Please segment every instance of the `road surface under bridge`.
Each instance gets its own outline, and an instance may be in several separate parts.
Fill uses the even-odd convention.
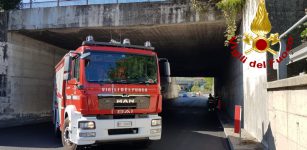
[[[207,106],[207,96],[202,96],[198,97],[179,98],[175,100],[164,100],[164,109],[162,113],[163,121],[163,126],[162,139],[159,141],[155,141],[146,149],[151,150],[171,150],[169,149],[184,150],[188,149],[195,150],[211,149],[218,150],[228,150],[229,148],[224,132],[215,112],[209,112]],[[50,149],[63,150],[60,138],[56,138],[53,133],[53,129],[51,123],[45,123],[43,124],[39,124],[7,128],[0,129],[0,149],[11,150],[32,150],[39,149],[46,150]],[[138,148],[130,142],[126,143],[113,143],[99,145],[91,147],[91,149],[118,150],[126,149],[127,150],[133,150],[137,149],[142,150],[142,148]]]

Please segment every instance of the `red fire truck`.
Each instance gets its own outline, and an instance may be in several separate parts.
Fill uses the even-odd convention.
[[[159,60],[156,53],[150,43],[146,41],[145,46],[130,45],[128,38],[122,43],[111,40],[111,42],[98,42],[94,41],[92,36],[88,36],[87,38],[77,50],[68,52],[56,66],[53,112],[54,131],[61,136],[63,145],[65,149],[75,149],[80,145],[89,145],[103,142],[124,141],[132,141],[145,146],[152,140],[159,140],[161,137],[161,123],[162,118],[158,115],[162,110],[162,98],[160,88]],[[165,75],[170,75],[169,63],[164,59],[160,59],[164,61],[164,69]]]

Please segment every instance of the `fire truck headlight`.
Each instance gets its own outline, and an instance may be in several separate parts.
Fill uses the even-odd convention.
[[[151,126],[160,126],[162,124],[162,120],[160,119],[153,119],[151,122]]]
[[[80,121],[78,127],[78,128],[83,129],[95,129],[95,122],[93,121]]]

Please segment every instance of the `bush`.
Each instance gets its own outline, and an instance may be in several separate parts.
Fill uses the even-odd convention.
[[[307,23],[306,21],[303,25],[305,28],[301,33],[300,35],[302,39],[307,40]]]
[[[9,10],[13,9],[20,8],[21,0],[0,0],[0,10]]]
[[[228,41],[234,36],[237,29],[236,23],[237,25],[237,18],[238,14],[240,14],[242,10],[245,3],[245,0],[221,0],[218,4],[217,2],[217,7],[222,11],[226,20],[227,28],[225,32],[225,36],[227,40],[225,42],[226,47],[228,45]]]

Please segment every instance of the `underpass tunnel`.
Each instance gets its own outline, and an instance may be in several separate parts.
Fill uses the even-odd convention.
[[[216,78],[218,83],[215,87],[215,91],[222,96],[229,92],[226,86],[231,87],[231,84],[227,85],[228,79],[228,73],[234,71],[238,74],[241,73],[232,69],[233,65],[238,65],[231,62],[230,51],[224,45],[225,20],[221,19],[220,14],[214,9],[214,13],[207,16],[209,20],[203,20],[193,21],[198,15],[187,16],[193,22],[176,23],[177,19],[173,23],[169,23],[154,25],[139,25],[115,26],[111,25],[107,26],[66,27],[61,25],[54,27],[50,24],[46,28],[42,27],[31,27],[25,19],[20,28],[18,23],[14,17],[20,17],[16,11],[9,26],[7,23],[2,25],[6,32],[2,35],[8,47],[3,50],[5,58],[3,68],[3,73],[7,82],[6,91],[6,95],[1,98],[4,104],[0,106],[1,119],[10,120],[11,123],[2,123],[0,126],[24,124],[39,122],[43,120],[49,120],[52,100],[53,89],[54,67],[65,53],[71,50],[78,48],[88,35],[92,35],[95,41],[99,41],[108,42],[112,39],[120,41],[126,38],[130,39],[132,45],[142,45],[149,40],[160,58],[167,58],[171,66],[171,77],[202,77],[207,76]],[[173,98],[179,96],[170,92]],[[36,9],[32,9],[29,14],[36,11]],[[8,18],[7,15],[2,17]]]
[[[11,95],[8,99],[18,99],[16,106],[6,105],[1,106],[2,111],[6,113],[12,113],[11,118],[16,118],[16,115],[22,115],[24,113],[28,115],[31,121],[35,121],[37,117],[42,118],[48,117],[51,109],[52,91],[54,72],[54,67],[64,54],[79,47],[87,35],[92,35],[96,41],[101,41],[108,42],[111,38],[119,41],[129,37],[132,45],[143,45],[145,41],[150,41],[155,48],[160,58],[167,58],[171,66],[171,76],[176,77],[185,77],[214,76],[219,77],[225,73],[230,55],[224,45],[223,32],[225,28],[222,21],[212,23],[184,24],[151,27],[129,28],[114,28],[84,29],[65,29],[8,31],[7,35],[8,41],[8,49],[12,49],[8,54],[8,64],[12,66],[8,71],[8,78],[14,82],[8,91]],[[32,105],[37,102],[37,98],[45,100],[36,103],[40,105]],[[37,116],[35,114],[45,114]]]
[[[30,38],[29,34],[23,34],[19,32],[9,32],[8,37],[9,49],[13,49],[12,53],[7,56],[10,58],[11,63],[15,62],[14,68],[21,71],[19,75],[11,76],[15,81],[19,76],[19,79],[12,85],[23,89],[14,89],[22,91],[19,97],[10,97],[20,99],[18,102],[20,107],[13,107],[14,112],[23,112],[27,115],[30,112],[35,115],[28,115],[26,120],[23,120],[22,124],[31,124],[42,121],[50,120],[50,114],[52,98],[53,82],[54,66],[59,60],[68,50],[73,49],[81,45],[80,41],[84,39],[87,35],[74,37],[82,39],[74,43],[71,48],[63,47],[60,45],[48,44],[48,40],[69,41],[73,36],[69,35],[67,39],[58,37],[53,35],[43,34],[34,38],[35,31]],[[227,145],[223,132],[222,128],[215,114],[208,112],[207,103],[207,97],[203,96],[201,97],[194,97],[175,100],[166,100],[163,109],[163,137],[162,145],[168,144],[168,148],[181,149],[186,149],[186,146],[177,147],[183,140],[191,144],[190,148],[197,149],[207,147],[218,149],[227,149]],[[227,61],[228,53],[211,45],[208,49],[202,45],[198,47],[188,42],[184,48],[184,40],[178,41],[171,41],[175,43],[178,42],[179,46],[165,48],[156,46],[154,41],[160,42],[158,40],[150,39],[153,45],[157,50],[160,57],[169,59],[171,66],[171,72],[173,77],[179,77],[220,76],[225,68]],[[93,32],[89,32],[98,41],[106,41]],[[124,38],[130,38],[133,45],[135,40],[132,35]],[[218,47],[223,47],[223,39],[221,39],[218,45]],[[152,145],[153,149],[163,149],[163,147]],[[161,32],[160,37],[169,35]],[[20,120],[21,117],[11,116]],[[172,49],[172,52],[166,52],[168,49]],[[15,121],[16,125],[22,123]],[[143,41],[135,44],[143,44]],[[109,149],[115,149],[111,145]],[[40,41],[45,38],[47,40]],[[17,95],[18,93],[11,91]]]
[[[236,104],[241,106],[241,127],[268,148],[284,148],[285,140],[278,138],[279,133],[275,131],[293,128],[282,126],[286,123],[280,123],[280,117],[283,122],[292,121],[298,129],[304,124],[304,120],[300,119],[303,114],[297,105],[304,104],[305,75],[302,71],[299,76],[280,80],[280,73],[287,77],[287,68],[296,67],[297,62],[286,66],[288,60],[285,58],[281,65],[276,62],[277,68],[268,65],[270,59],[279,61],[269,53],[259,53],[253,52],[250,56],[244,52],[254,46],[240,41],[236,51],[230,46],[224,47],[226,24],[221,10],[209,7],[207,12],[200,13],[192,9],[192,5],[183,1],[147,2],[119,4],[68,6],[14,10],[0,13],[0,128],[4,127],[30,124],[31,130],[26,130],[27,134],[16,136],[24,139],[34,140],[25,135],[31,134],[37,126],[42,132],[51,129],[48,123],[45,127],[31,125],[34,123],[50,121],[51,117],[54,71],[54,67],[64,54],[79,47],[86,36],[93,35],[96,41],[108,42],[112,39],[120,41],[128,37],[133,45],[143,45],[145,41],[150,41],[155,48],[160,58],[167,58],[170,63],[172,82],[177,77],[214,77],[214,95],[221,97],[222,113],[233,119]],[[168,86],[163,102],[163,138],[152,149],[170,149],[183,150],[187,148],[192,149],[225,149],[225,136],[216,115],[208,111],[207,104],[207,96],[182,98],[176,88],[177,82],[165,83],[160,84]],[[237,35],[251,34],[251,25],[255,17],[260,2],[266,2],[266,12],[261,14],[269,14],[269,19],[273,28],[270,33],[291,36],[288,31],[295,26],[302,17],[306,15],[306,2],[302,0],[297,0],[289,5],[287,0],[273,1],[257,1],[249,0],[244,3],[243,9],[238,19],[237,30]],[[5,132],[0,144],[12,142],[17,143],[15,139],[5,137],[7,132],[12,138],[17,133],[14,127]],[[288,141],[294,144],[299,144],[304,138],[302,133],[300,138]],[[251,62],[257,62],[261,65],[267,63],[266,67],[251,66]],[[242,55],[249,57],[246,63],[239,59]],[[295,41],[301,39],[298,32],[294,37]],[[295,52],[287,56],[303,51],[295,48]],[[273,50],[278,51],[278,46],[271,46]],[[296,112],[291,117],[286,114]],[[297,73],[303,70],[291,70]],[[280,100],[284,103],[274,103]],[[42,133],[36,139],[41,139]],[[50,137],[45,139],[50,142]],[[19,131],[26,129],[21,127]],[[39,143],[35,140],[31,143]],[[108,149],[114,149],[113,145]],[[283,108],[277,110],[272,108]],[[29,146],[27,140],[25,145]]]
[[[176,90],[175,77],[214,77],[217,81],[211,94],[215,93],[223,94],[228,92],[225,82],[229,82],[227,73],[234,71],[230,68],[232,64],[229,50],[224,45],[225,20],[213,20],[211,21],[203,21],[191,23],[178,23],[162,25],[148,25],[109,27],[54,28],[34,29],[6,30],[7,56],[5,60],[7,70],[6,74],[8,83],[7,96],[3,98],[6,104],[0,106],[1,119],[8,121],[4,123],[0,123],[0,127],[29,124],[46,121],[50,121],[52,106],[54,67],[65,53],[71,50],[78,48],[88,35],[92,35],[95,41],[109,42],[112,39],[120,41],[126,38],[130,39],[131,45],[142,45],[149,40],[160,58],[167,58],[170,63],[172,81],[170,84],[171,90],[167,91],[171,99],[165,95],[162,115],[164,118],[164,124],[163,129],[165,133],[162,142],[170,143],[168,148],[178,149],[177,144],[181,142],[183,137],[190,137],[185,141],[193,144],[192,149],[207,147],[216,147],[216,149],[227,149],[226,140],[221,126],[215,113],[208,112],[207,99],[207,95],[186,98],[178,97],[180,92]],[[228,87],[232,87],[229,83]],[[183,145],[182,149],[186,149]]]

